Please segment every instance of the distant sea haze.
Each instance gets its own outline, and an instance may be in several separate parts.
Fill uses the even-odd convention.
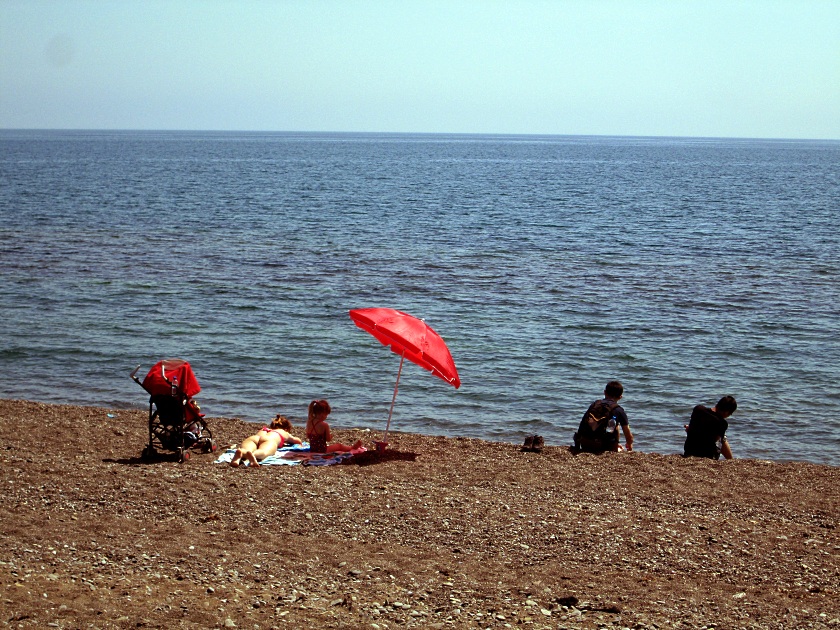
[[[384,430],[400,359],[349,320],[350,308],[390,306],[424,318],[447,341],[463,383],[457,390],[410,363],[403,368],[391,429],[519,443],[536,432],[550,445],[568,445],[584,411],[612,378],[621,380],[638,451],[680,454],[691,409],[729,394],[739,401],[727,434],[735,457],[840,464],[840,142],[580,137],[338,134],[4,131],[0,134],[0,396],[120,408],[148,406],[148,395],[127,377],[138,363],[143,375],[158,359],[179,356],[191,362],[203,390],[197,398],[208,416],[232,416],[263,423],[279,411],[291,417],[301,432],[310,399],[329,399],[333,426]]]

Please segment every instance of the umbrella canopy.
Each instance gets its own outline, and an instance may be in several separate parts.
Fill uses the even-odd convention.
[[[440,336],[421,319],[400,311],[388,308],[363,308],[349,311],[350,317],[358,327],[373,335],[382,344],[389,347],[395,353],[401,356],[401,360],[385,433],[386,442],[403,363],[406,358],[457,388],[460,386],[460,379],[454,361],[446,344]]]
[[[385,346],[389,346],[393,352],[406,358],[457,388],[460,386],[460,379],[450,352],[443,339],[423,320],[406,313],[388,308],[366,308],[349,311],[349,315],[356,325],[371,334]]]

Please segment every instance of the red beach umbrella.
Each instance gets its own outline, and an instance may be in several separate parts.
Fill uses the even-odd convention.
[[[350,317],[358,327],[371,334],[379,341],[401,357],[394,393],[389,413],[384,440],[386,442],[404,360],[407,359],[425,369],[458,389],[460,381],[454,361],[445,342],[424,320],[394,309],[386,308],[363,308],[349,311]]]

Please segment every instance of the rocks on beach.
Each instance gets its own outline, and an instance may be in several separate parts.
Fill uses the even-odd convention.
[[[837,529],[840,493],[840,468],[819,465],[742,460],[719,462],[640,453],[572,456],[565,446],[546,445],[540,453],[521,452],[520,445],[392,432],[385,453],[366,453],[344,465],[326,467],[278,466],[250,470],[212,463],[215,456],[198,454],[182,465],[167,455],[150,462],[139,458],[147,437],[147,412],[0,400],[0,482],[4,491],[0,543],[0,624],[11,627],[380,628],[840,628],[840,540]],[[209,418],[210,427],[220,445],[237,442],[255,427],[236,419]],[[359,429],[334,431],[337,440],[373,442],[380,434]]]

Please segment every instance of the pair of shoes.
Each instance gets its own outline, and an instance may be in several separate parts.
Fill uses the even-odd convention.
[[[532,435],[534,436],[529,436],[525,439],[524,444],[521,450],[524,452],[541,452],[544,445],[544,437],[537,435]]]

